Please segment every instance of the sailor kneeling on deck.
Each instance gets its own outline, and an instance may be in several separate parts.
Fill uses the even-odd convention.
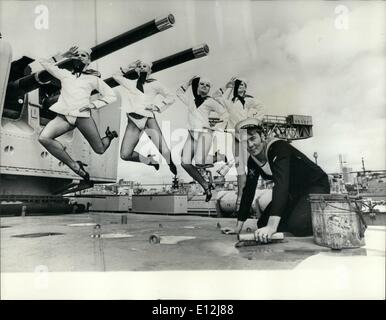
[[[242,196],[235,232],[240,233],[244,223],[248,217],[255,193],[259,176],[266,180],[271,180],[275,183],[272,192],[272,200],[262,213],[257,223],[256,238],[263,242],[268,242],[274,232],[288,232],[296,236],[309,236],[313,234],[312,228],[311,209],[308,199],[308,195],[313,193],[326,194],[330,193],[330,188],[327,174],[317,165],[302,153],[287,142],[276,138],[265,138],[259,120],[250,118],[240,122],[238,126],[243,133],[243,137],[247,140],[247,148],[249,155],[247,165],[248,171],[246,184]]]

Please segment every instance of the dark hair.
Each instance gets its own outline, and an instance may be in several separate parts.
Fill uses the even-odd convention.
[[[191,83],[192,88],[192,92],[194,96],[194,98],[197,98],[199,96],[198,93],[198,88],[200,80],[200,77],[197,77],[193,79]]]
[[[234,83],[233,97],[237,97],[238,95],[238,90],[241,83],[244,83],[245,84],[245,88],[246,86],[245,82],[239,79],[236,79]]]
[[[247,130],[247,134],[252,134],[254,132],[258,133],[261,136],[265,136],[264,130],[262,126],[257,126],[255,125],[251,126],[242,128]]]
[[[194,100],[196,107],[202,106],[201,105],[208,97],[209,96],[202,97],[202,96],[198,94],[198,90],[199,84],[201,78],[199,77],[197,77],[193,79],[191,84],[193,96],[194,96]]]

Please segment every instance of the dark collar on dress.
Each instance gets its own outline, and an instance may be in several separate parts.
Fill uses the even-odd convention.
[[[194,97],[194,101],[197,108],[201,106],[201,105],[209,96],[202,97],[202,96],[198,94],[198,87],[200,79],[200,77],[199,77],[192,79],[192,90]]]
[[[245,104],[245,98],[250,97],[248,98],[253,98],[252,96],[248,95],[244,95],[244,97],[243,97],[238,94],[238,90],[240,85],[242,81],[238,79],[236,79],[234,84],[233,95],[232,102],[235,102],[237,97],[237,100],[238,98],[244,107]]]

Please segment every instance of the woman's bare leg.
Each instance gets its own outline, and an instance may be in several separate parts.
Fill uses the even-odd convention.
[[[48,152],[56,158],[64,163],[74,171],[79,170],[79,164],[71,158],[69,154],[66,151],[63,145],[58,141],[54,139],[68,132],[74,130],[75,127],[68,122],[63,116],[58,115],[58,116],[49,122],[44,128],[41,132],[38,139],[41,144],[46,148]]]
[[[194,156],[195,142],[190,132],[189,131],[187,139],[184,146],[182,150],[181,163],[181,165],[190,176],[196,181],[206,190],[208,189],[209,185],[207,181],[203,178],[197,168],[191,163]]]
[[[165,140],[157,122],[155,118],[149,118],[146,125],[150,130],[145,130],[145,131],[154,144],[165,159],[169,165],[171,158],[171,152]]]
[[[76,121],[75,125],[86,139],[96,154],[103,154],[108,148],[110,146],[111,140],[108,136],[101,138],[99,131],[93,118],[91,117],[86,118],[78,117]]]
[[[213,156],[209,155],[209,152],[212,144],[213,138],[213,134],[210,132],[204,132],[199,134],[198,138],[195,145],[196,146],[195,151],[195,161],[196,165],[200,165],[213,164]]]
[[[177,170],[172,160],[171,156],[171,152],[169,148],[158,124],[155,118],[149,118],[146,125],[150,130],[146,130],[146,132],[159,151],[165,159],[170,168],[170,169],[175,176],[177,174]]]
[[[138,143],[143,131],[138,128],[128,117],[128,121],[124,135],[122,140],[120,154],[121,159],[126,161],[141,162],[139,163],[149,164],[150,160],[149,158],[139,154],[138,152],[134,151],[135,148]]]

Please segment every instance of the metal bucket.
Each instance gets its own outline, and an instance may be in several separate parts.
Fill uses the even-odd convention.
[[[360,247],[365,245],[364,233],[367,227],[362,215],[361,210],[362,205],[360,200],[351,198],[346,195],[328,194],[309,194],[309,200],[311,205],[312,221],[314,240],[316,244],[334,249],[355,248]]]

